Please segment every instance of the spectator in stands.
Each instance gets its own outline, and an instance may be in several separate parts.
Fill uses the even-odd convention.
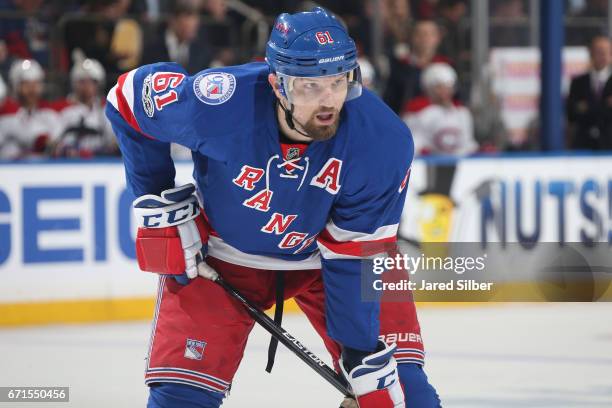
[[[467,0],[441,0],[438,4],[439,16],[437,21],[441,29],[442,37],[438,52],[448,57],[455,64],[459,67],[467,67],[470,61],[470,52],[469,48],[470,44],[469,31],[460,25],[466,17],[467,9]]]
[[[201,30],[199,36],[206,40],[210,47],[211,57],[210,66],[226,66],[236,64],[238,58],[237,51],[239,43],[239,27],[241,20],[239,16],[229,11],[227,3],[227,0],[204,0],[203,6],[204,16],[208,18],[207,24]]]
[[[472,153],[477,150],[477,144],[474,139],[473,130],[473,120],[469,110],[453,99],[457,76],[453,68],[445,63],[434,63],[424,70],[421,81],[425,92],[425,96],[415,98],[408,103],[403,118],[411,130],[413,135],[415,147],[415,154],[420,155],[438,154],[453,155],[464,155]]]
[[[167,23],[145,43],[141,64],[153,63],[163,61],[172,61],[182,65],[191,75],[209,66],[211,59],[210,46],[198,37],[200,25],[199,5],[195,2],[182,0],[174,3],[171,14]]]
[[[74,157],[87,158],[98,156],[118,155],[118,150],[110,123],[104,115],[104,99],[101,93],[105,77],[104,69],[97,60],[85,59],[74,64],[70,74],[72,93],[67,97],[68,104],[60,113],[63,127],[63,131],[58,139],[54,144],[52,155],[56,157]]]
[[[46,67],[49,63],[49,44],[51,28],[51,24],[57,16],[60,7],[65,10],[71,6],[66,0],[61,5],[56,2],[39,0],[2,0],[0,4],[0,10],[8,12],[0,21],[0,39],[6,42],[10,54],[14,57],[20,59],[34,59]]]
[[[75,61],[81,58],[89,58],[98,60],[103,66],[107,75],[108,83],[115,83],[118,76],[123,72],[136,66],[139,62],[142,45],[142,35],[139,24],[133,19],[126,17],[127,11],[131,0],[86,0],[80,14],[72,16],[66,21],[64,31],[64,40],[69,56]]]
[[[420,68],[424,68],[434,62],[449,62],[449,57],[440,55],[438,49],[441,42],[441,33],[438,24],[433,20],[420,20],[415,25],[412,33],[411,44],[411,50],[410,57],[411,63]]]
[[[400,26],[391,21],[391,10],[394,3],[402,0],[359,0],[354,8],[352,16],[348,16],[346,21],[343,16],[342,22],[347,26],[349,32],[355,41],[360,56],[366,56],[371,59],[377,58],[381,58],[381,55],[374,55],[372,29],[378,17],[382,23],[383,45],[384,50],[377,50],[387,55],[391,55],[396,44],[407,43],[407,40],[401,41],[395,37],[395,33],[391,26]],[[407,30],[409,26],[409,21],[406,21],[405,29]],[[333,6],[328,9],[337,14]],[[408,13],[410,8],[406,8]],[[397,19],[401,19],[401,14]],[[403,0],[405,2],[410,0]]]
[[[405,58],[392,58],[390,73],[383,98],[388,105],[397,113],[401,113],[404,104],[409,100],[422,94],[420,78],[421,71],[431,64],[438,62],[450,63],[450,59],[438,53],[438,49],[441,39],[441,34],[438,24],[433,20],[421,20],[416,22],[411,33],[410,52]]]
[[[394,43],[407,44],[409,43],[410,30],[409,30],[412,20],[412,16],[409,2],[406,0],[384,0],[382,3],[384,11],[384,18],[383,22],[385,30],[394,42]]]
[[[18,110],[11,114],[6,114],[0,117],[0,131],[2,135],[0,142],[0,158],[7,159],[16,159],[46,155],[49,144],[56,139],[61,131],[61,123],[57,112],[50,108],[48,103],[42,99],[44,72],[41,66],[34,60],[20,60],[15,62],[10,71],[10,82],[19,104]]]
[[[191,74],[207,67],[210,61],[210,49],[198,39],[200,24],[200,2],[183,0],[174,3],[171,9],[171,14],[166,24],[151,37],[149,41],[145,41],[145,49],[141,63],[152,63],[162,61],[174,61],[181,65]]]
[[[228,9],[226,0],[204,0],[203,7],[209,16],[211,16],[214,21],[223,21],[227,16]]]
[[[610,106],[612,95],[611,67],[612,61],[612,41],[606,36],[596,36],[591,40],[590,49],[591,67],[589,71],[572,79],[567,102],[567,118],[570,125],[570,141],[569,145],[571,149],[586,149],[595,150],[612,147],[612,134],[609,125]]]

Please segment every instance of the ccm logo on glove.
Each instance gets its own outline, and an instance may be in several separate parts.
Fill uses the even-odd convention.
[[[191,196],[188,201],[185,201],[164,207],[163,212],[159,212],[159,208],[150,208],[152,209],[142,208],[138,209],[139,216],[138,220],[140,224],[139,226],[145,228],[162,228],[170,226],[175,226],[184,223],[189,220],[194,219],[199,213],[199,206],[196,197]]]

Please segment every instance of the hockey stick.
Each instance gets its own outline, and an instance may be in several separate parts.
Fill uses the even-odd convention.
[[[267,315],[219,276],[213,281],[219,285],[234,298],[241,302],[253,319],[259,324],[275,338],[315,371],[345,396],[351,396],[346,380],[326,364],[318,357],[304,346],[294,337],[284,329],[278,325]]]

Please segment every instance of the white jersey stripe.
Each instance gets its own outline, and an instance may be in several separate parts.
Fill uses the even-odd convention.
[[[310,257],[300,261],[290,261],[266,256],[247,254],[231,246],[218,237],[210,236],[208,245],[209,249],[208,254],[223,261],[239,265],[258,269],[279,270],[291,270],[320,269],[321,267],[320,256],[318,252],[314,252]]]
[[[117,90],[117,84],[115,84],[111,89],[108,94],[107,96],[107,100],[118,112],[119,110],[119,109],[116,92]]]
[[[132,69],[127,75],[122,87],[121,91],[133,115],[134,115],[134,87],[133,83],[135,72],[136,74],[136,69]]]
[[[168,367],[154,367],[156,368],[151,368],[146,372],[151,374],[164,373],[174,373],[190,375],[199,378],[205,379],[217,384],[220,386],[227,388],[231,384],[216,377],[199,372],[180,368]]]
[[[340,242],[355,241],[373,241],[396,236],[399,224],[395,224],[382,226],[377,229],[372,233],[365,233],[346,230],[337,226],[330,220],[325,228],[335,240]]]
[[[150,369],[149,368],[153,346],[157,325],[159,313],[163,296],[163,290],[165,285],[166,277],[165,275],[160,275],[158,282],[158,292],[157,296],[154,316],[151,328],[151,332],[149,342],[149,346],[147,356],[146,370]]]

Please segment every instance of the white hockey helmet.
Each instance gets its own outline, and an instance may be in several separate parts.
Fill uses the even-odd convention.
[[[37,61],[29,59],[17,60],[12,65],[9,72],[9,79],[11,85],[14,91],[22,81],[42,81],[45,75],[41,65]]]
[[[74,87],[75,82],[84,79],[92,79],[100,84],[104,82],[105,78],[105,71],[101,63],[94,59],[85,59],[76,63],[75,63],[70,72],[70,80]]]
[[[435,86],[440,85],[446,85],[450,87],[454,87],[457,80],[457,75],[454,69],[448,63],[433,63],[424,70],[421,77],[421,84],[424,90],[430,89]]]

